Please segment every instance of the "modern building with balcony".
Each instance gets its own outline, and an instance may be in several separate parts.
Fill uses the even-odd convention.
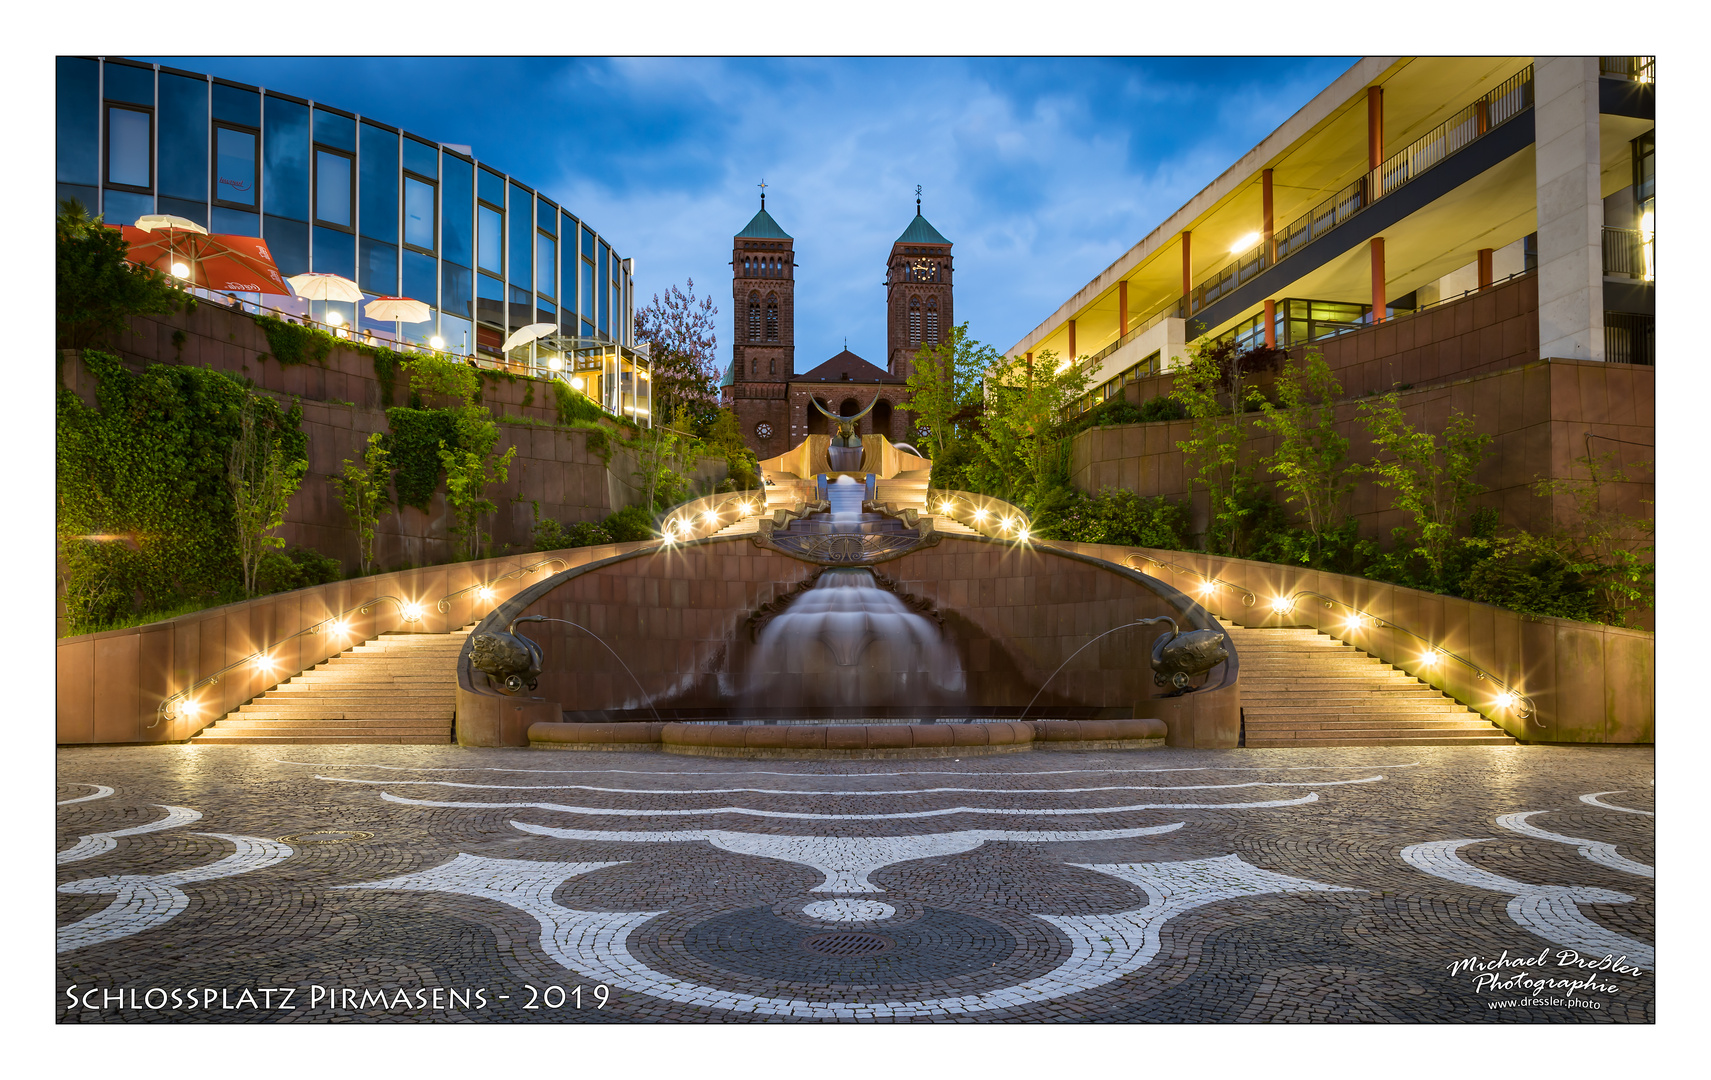
[[[1344,386],[1354,396],[1541,358],[1648,365],[1654,362],[1654,65],[1651,57],[1365,57],[1075,294],[1008,350],[1018,356],[1047,352],[1088,365],[1093,390],[1078,408],[1093,407],[1137,379],[1166,372],[1192,342],[1205,336],[1290,348],[1422,319],[1404,335],[1414,358]],[[1426,313],[1508,284],[1517,295],[1508,341],[1459,342],[1454,360],[1427,331]]]
[[[536,188],[480,162],[468,146],[446,144],[328,104],[191,72],[119,58],[62,56],[57,59],[57,199],[75,198],[110,225],[129,225],[146,215],[174,215],[216,233],[262,237],[282,274],[332,273],[358,282],[366,301],[316,303],[320,317],[352,334],[391,338],[395,322],[369,319],[361,310],[368,298],[403,295],[430,305],[430,320],[401,326],[403,341],[512,370],[562,377],[614,415],[649,420],[649,361],[633,339],[633,263],[619,254],[611,240]],[[501,348],[514,331],[538,323],[553,324],[553,332],[507,351]],[[303,317],[309,310],[293,298],[262,296],[259,305]]]

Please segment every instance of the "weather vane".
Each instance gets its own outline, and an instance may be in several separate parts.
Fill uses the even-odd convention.
[[[759,185],[761,192],[761,208],[764,209],[765,189],[767,186],[763,178]]]

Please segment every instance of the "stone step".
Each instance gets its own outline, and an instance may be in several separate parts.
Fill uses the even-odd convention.
[[[1247,738],[1244,745],[1249,748],[1380,746],[1496,745],[1510,745],[1516,743],[1510,736],[1499,733],[1459,739],[1404,735],[1395,737],[1347,735],[1325,738]]]
[[[1488,731],[1492,725],[1480,718],[1466,719],[1455,717],[1415,717],[1398,719],[1383,715],[1360,717],[1338,716],[1317,720],[1306,718],[1279,719],[1253,715],[1244,710],[1244,723],[1251,729],[1262,728],[1272,732],[1283,729],[1318,730],[1375,730],[1380,728]]]
[[[452,721],[450,715],[442,718],[427,718],[421,717],[354,719],[333,717],[313,719],[224,719],[211,726],[207,731],[229,733],[238,731],[285,732],[318,731],[419,731],[433,732],[448,729]]]
[[[257,735],[251,734],[224,736],[198,735],[189,741],[196,745],[323,745],[334,744],[357,745],[412,744],[450,744],[454,741],[450,732],[432,735],[422,734],[398,735],[354,734],[318,735]]]
[[[444,701],[428,707],[362,706],[281,708],[263,706],[259,707],[247,706],[227,715],[228,719],[249,721],[270,719],[283,720],[305,719],[384,720],[403,718],[450,718],[455,711],[455,701]]]

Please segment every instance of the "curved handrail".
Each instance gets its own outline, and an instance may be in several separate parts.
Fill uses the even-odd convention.
[[[766,516],[766,493],[762,490],[746,489],[738,492],[716,492],[694,498],[673,506],[662,515],[661,534],[666,543],[679,543],[706,537],[745,517]]]
[[[509,572],[491,580],[477,583],[442,597],[436,604],[436,608],[441,614],[449,612],[452,600],[470,593],[479,593],[481,599],[492,599],[492,585],[496,582],[518,577],[535,572],[541,568],[552,563],[568,566],[567,561],[561,558],[553,557]]]
[[[1243,607],[1251,607],[1256,601],[1255,594],[1243,587],[1222,579],[1203,574],[1197,570],[1172,562],[1164,562],[1138,552],[1131,552],[1123,558],[1126,565],[1130,559],[1141,559],[1163,569],[1167,569],[1180,574],[1200,578],[1202,583],[1199,590],[1204,595],[1209,595],[1221,587],[1229,589],[1241,595]],[[1130,567],[1137,570],[1142,567]]]
[[[1512,703],[1516,706],[1516,715],[1521,719],[1531,718],[1536,712],[1535,703],[1530,698],[1479,665],[1452,651],[1434,644],[1427,638],[1414,632],[1392,620],[1382,619],[1345,602],[1315,591],[1302,590],[1274,599],[1270,605],[1273,612],[1279,614],[1291,612],[1298,598],[1316,598],[1327,608],[1339,607],[1352,613],[1343,626],[1346,631],[1358,630],[1370,622],[1374,628],[1384,628],[1407,636],[1427,646],[1429,651],[1421,658],[1424,665],[1430,666],[1436,663],[1436,658],[1442,656],[1460,663],[1473,672],[1480,681],[1487,681],[1503,689],[1498,701],[1498,707],[1503,708]]]
[[[1024,542],[1029,540],[1032,530],[1031,518],[1020,508],[1007,501],[991,496],[948,488],[931,489],[927,491],[925,513],[947,517],[986,537]]]
[[[299,637],[319,632],[348,633],[348,628],[343,619],[352,612],[367,614],[373,606],[389,601],[399,606],[401,617],[407,622],[420,621],[422,613],[419,605],[390,595],[376,597],[318,621],[276,642],[264,649],[255,651],[193,683],[188,687],[163,699],[157,708],[157,719],[143,730],[150,730],[166,720],[176,719],[196,690],[218,682],[223,675],[247,664],[260,665],[260,661],[280,646]]]

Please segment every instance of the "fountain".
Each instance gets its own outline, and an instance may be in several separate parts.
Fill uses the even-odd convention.
[[[959,657],[934,621],[909,609],[901,599],[878,584],[871,569],[851,567],[825,569],[813,587],[799,594],[760,631],[745,674],[744,700],[750,705],[763,707],[775,701],[780,680],[799,684],[795,702],[806,709],[861,706],[887,711],[907,707],[931,709],[963,703],[966,680]]]

